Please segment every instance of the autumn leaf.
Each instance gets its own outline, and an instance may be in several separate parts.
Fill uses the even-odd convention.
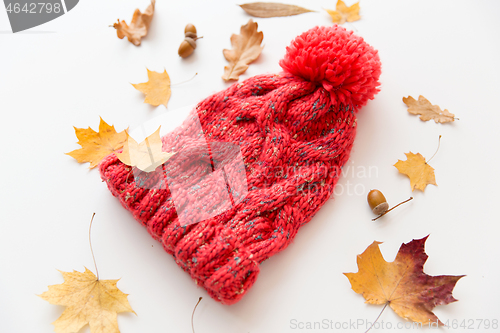
[[[141,43],[141,39],[147,35],[153,17],[155,6],[155,0],[151,0],[151,4],[147,7],[144,13],[141,13],[139,9],[135,10],[129,27],[124,20],[123,20],[113,24],[113,27],[117,30],[117,34],[118,38],[123,39],[125,36],[132,43],[138,47]]]
[[[410,183],[412,190],[418,189],[424,191],[427,185],[430,184],[437,185],[435,180],[434,169],[426,162],[424,157],[420,153],[414,154],[411,152],[404,154],[408,157],[406,161],[397,160],[399,161],[393,165],[398,169],[400,173],[406,174],[410,179]]]
[[[65,280],[63,284],[49,286],[47,291],[38,296],[50,303],[67,307],[59,318],[53,323],[56,333],[70,333],[77,332],[88,323],[91,333],[119,333],[117,318],[117,313],[124,312],[131,312],[135,314],[128,302],[126,294],[120,291],[117,287],[117,280],[98,280],[96,276],[89,270],[86,267],[83,273],[77,271],[69,272],[61,272]]]
[[[255,17],[265,18],[276,17],[291,16],[305,13],[314,11],[305,8],[293,5],[284,4],[280,3],[262,2],[256,2],[244,4],[239,6],[248,14]]]
[[[156,131],[139,144],[131,137],[129,136],[124,145],[123,152],[121,153],[115,153],[121,162],[127,165],[136,167],[145,172],[151,172],[171,158],[175,153],[162,152],[162,142],[159,134],[160,130],[160,126]]]
[[[75,134],[79,140],[78,143],[83,147],[66,154],[76,159],[80,163],[90,162],[90,168],[97,166],[102,159],[113,152],[122,148],[127,138],[126,132],[124,131],[117,133],[114,126],[110,126],[100,117],[99,132],[96,132],[89,127],[88,129],[78,128],[75,127]]]
[[[331,17],[333,22],[340,25],[346,22],[353,22],[361,19],[359,13],[360,7],[358,2],[349,7],[348,8],[342,0],[338,0],[336,6],[336,10],[325,9]]]
[[[439,106],[431,104],[424,96],[420,95],[418,101],[410,96],[403,98],[403,102],[408,106],[408,112],[415,115],[421,115],[420,118],[423,121],[427,121],[433,119],[437,123],[442,123],[453,122],[455,119],[455,115],[451,113],[446,109],[442,111]]]
[[[424,324],[437,323],[443,325],[432,311],[435,306],[442,305],[457,301],[452,295],[453,288],[458,280],[465,275],[457,276],[442,275],[438,276],[429,276],[423,272],[423,266],[428,257],[424,250],[425,242],[428,236],[421,239],[413,240],[406,244],[402,244],[394,262],[385,262],[378,245],[382,243],[375,241],[361,254],[357,256],[358,273],[344,273],[349,280],[354,291],[364,297],[369,304],[387,304],[401,317],[408,320]]]
[[[154,106],[158,106],[161,104],[166,107],[171,95],[170,83],[170,79],[168,74],[165,69],[163,73],[160,73],[147,69],[148,75],[148,82],[136,84],[132,84],[136,89],[142,92],[146,95],[144,102],[150,104]]]
[[[224,49],[223,52],[224,56],[229,63],[229,66],[225,66],[222,78],[227,81],[230,80],[238,80],[240,75],[246,71],[249,64],[258,58],[263,48],[260,45],[263,39],[263,32],[257,32],[258,24],[250,19],[247,24],[242,26],[240,30],[240,35],[233,34],[231,37],[231,42],[233,49],[231,50]]]

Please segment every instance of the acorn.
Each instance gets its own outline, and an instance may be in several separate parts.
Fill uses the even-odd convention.
[[[196,48],[196,43],[192,38],[188,37],[186,37],[179,47],[178,53],[182,58],[186,58],[187,57],[193,53],[195,48]]]
[[[195,38],[197,33],[196,27],[192,24],[187,24],[185,28],[185,34],[189,33],[194,34]]]
[[[389,205],[384,195],[380,191],[375,189],[376,190],[371,190],[368,194],[367,198],[369,206],[376,215],[379,215],[385,213],[389,209]]]
[[[203,37],[197,37],[197,32],[196,27],[192,24],[187,24],[185,28],[185,38],[182,42],[179,48],[178,53],[182,58],[185,58],[189,56],[193,53],[196,48],[196,40]]]

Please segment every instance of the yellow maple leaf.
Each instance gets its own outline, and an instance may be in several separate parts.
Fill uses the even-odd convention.
[[[224,67],[224,74],[222,78],[227,81],[232,80],[238,80],[240,75],[244,73],[247,69],[249,64],[257,59],[262,51],[263,47],[260,46],[263,39],[263,33],[257,31],[258,27],[257,23],[250,19],[247,24],[241,27],[239,35],[233,34],[231,37],[232,50],[224,49],[223,52],[224,56],[229,63],[229,65]]]
[[[400,173],[406,174],[410,179],[410,183],[412,190],[418,189],[424,191],[427,184],[437,185],[435,180],[434,169],[426,162],[424,157],[420,153],[414,154],[411,152],[405,154],[408,160],[404,161],[399,160],[394,166],[398,169]]]
[[[359,13],[360,7],[358,2],[349,7],[348,8],[342,0],[338,0],[336,6],[336,10],[325,9],[331,17],[333,22],[340,25],[346,22],[353,22],[361,19]]]
[[[400,316],[405,319],[420,323],[424,325],[437,323],[443,325],[431,310],[437,305],[442,305],[457,301],[451,294],[456,283],[462,276],[443,275],[439,276],[429,276],[423,272],[423,266],[428,257],[424,250],[424,245],[427,237],[402,244],[394,261],[390,262],[385,261],[379,249],[380,242],[375,241],[361,254],[357,256],[358,273],[344,273],[349,280],[354,291],[362,295],[369,304],[387,304]]]
[[[160,73],[147,69],[148,75],[148,82],[136,84],[132,84],[136,89],[142,92],[146,95],[144,102],[150,104],[154,106],[158,106],[162,103],[166,108],[168,102],[171,95],[170,83],[170,79],[168,74],[165,69],[163,73]]]
[[[38,296],[52,304],[62,305],[67,307],[59,318],[53,323],[56,333],[72,333],[77,332],[88,323],[91,333],[119,333],[117,318],[117,313],[124,312],[131,312],[135,314],[128,302],[127,297],[128,295],[120,291],[117,286],[117,280],[98,280],[96,276],[89,270],[86,267],[83,273],[77,271],[69,272],[64,272],[60,271],[65,280],[63,284],[49,286],[47,291]]]
[[[131,137],[129,136],[124,145],[123,152],[121,153],[115,153],[122,163],[130,166],[134,166],[145,172],[151,172],[171,158],[175,153],[162,152],[162,142],[159,134],[160,130],[160,126],[156,131],[139,144]]]
[[[102,159],[113,152],[122,148],[124,143],[127,139],[127,135],[125,131],[117,133],[114,126],[110,126],[100,117],[99,132],[96,132],[89,127],[88,129],[78,128],[75,127],[75,134],[79,140],[78,143],[83,147],[66,154],[76,159],[80,163],[90,162],[90,168],[97,166]]]
[[[132,43],[138,47],[141,43],[141,38],[146,36],[148,32],[153,16],[155,7],[155,0],[151,0],[151,4],[147,8],[143,14],[138,8],[134,12],[130,25],[129,25],[123,20],[113,24],[113,26],[117,31],[117,36],[122,40],[125,36]]]
[[[408,112],[415,115],[420,115],[420,119],[423,121],[427,121],[433,119],[437,123],[442,123],[453,122],[455,119],[455,115],[451,113],[446,109],[442,111],[439,106],[431,104],[424,96],[420,95],[417,102],[413,97],[409,96],[403,98],[403,102],[408,106]]]

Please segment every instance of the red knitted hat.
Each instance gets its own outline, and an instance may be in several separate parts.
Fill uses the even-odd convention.
[[[120,162],[114,154],[108,156],[100,163],[100,173],[110,190],[164,248],[184,270],[216,300],[228,305],[239,301],[257,279],[260,263],[288,246],[301,226],[308,222],[332,194],[342,166],[347,162],[356,133],[356,111],[378,92],[380,64],[377,52],[361,38],[339,26],[314,28],[299,36],[292,42],[280,64],[285,72],[255,76],[215,94],[200,102],[182,126],[162,138],[163,151],[176,152],[175,156],[151,173],[138,173],[131,177],[132,168]]]

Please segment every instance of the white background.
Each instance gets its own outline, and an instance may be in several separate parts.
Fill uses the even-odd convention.
[[[500,200],[498,155],[500,110],[498,104],[500,81],[500,1],[446,1],[424,0],[361,1],[361,20],[344,26],[354,30],[379,51],[383,67],[381,92],[359,112],[357,139],[334,200],[329,200],[309,224],[301,229],[291,247],[263,263],[258,281],[239,303],[228,307],[214,301],[193,281],[112,196],[96,171],[64,154],[78,148],[73,127],[97,129],[100,116],[120,131],[182,108],[229,86],[220,78],[226,63],[221,50],[230,47],[229,37],[251,18],[232,1],[158,1],[150,32],[139,48],[116,37],[115,29],[107,27],[118,18],[130,21],[134,8],[146,9],[148,0],[84,0],[64,16],[46,24],[12,35],[5,10],[0,9],[0,108],[1,112],[0,177],[0,332],[53,332],[52,322],[62,313],[63,307],[51,305],[37,296],[47,290],[47,286],[64,282],[59,271],[94,269],[88,241],[90,215],[95,212],[92,240],[101,279],[120,279],[118,287],[127,294],[136,314],[119,314],[120,332],[191,332],[190,315],[199,295],[204,298],[195,315],[196,332],[238,333],[255,332],[310,332],[291,328],[290,322],[375,320],[382,307],[364,304],[363,297],[353,292],[343,272],[357,272],[356,256],[375,240],[384,242],[381,249],[387,261],[392,261],[401,244],[430,234],[425,247],[429,257],[424,271],[431,275],[467,275],[458,282],[453,294],[460,301],[435,308],[435,312],[443,322],[455,320],[500,319],[499,213]],[[319,12],[284,18],[254,19],[264,33],[264,51],[240,79],[258,74],[280,72],[279,62],[293,37],[317,25],[332,25],[329,16],[322,8],[335,9],[335,0],[325,1],[287,1]],[[439,152],[430,164],[435,168],[437,186],[429,185],[424,192],[410,190],[409,180],[392,165],[411,151],[429,158],[435,151],[439,135],[443,135]],[[143,104],[144,96],[129,84],[147,81],[146,67],[158,71],[167,70],[173,83],[189,79],[197,72],[198,76],[187,83],[174,86],[168,108]],[[408,114],[401,98],[420,94],[461,118],[452,124],[425,123]],[[365,196],[371,188],[381,189],[392,206],[412,195],[416,198],[374,223]],[[177,54],[186,23],[195,23],[202,38],[193,56],[183,61]],[[405,322],[388,308],[380,319],[393,325]],[[477,328],[478,322],[473,323],[474,332],[494,332]],[[372,174],[357,174],[365,168],[371,167]],[[365,326],[343,331],[364,332]]]

